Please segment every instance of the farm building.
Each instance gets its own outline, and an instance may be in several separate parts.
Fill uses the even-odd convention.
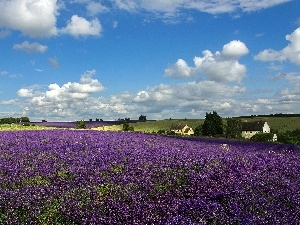
[[[242,137],[249,139],[254,135],[258,133],[270,133],[270,128],[266,121],[253,121],[249,122],[245,121],[247,122],[242,122]]]
[[[183,124],[179,123],[179,124],[172,125],[170,129],[170,130],[175,132],[176,134],[185,135],[193,135],[194,133],[193,129],[188,126],[187,124]]]

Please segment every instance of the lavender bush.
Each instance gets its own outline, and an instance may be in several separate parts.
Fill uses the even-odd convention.
[[[12,131],[0,133],[0,224],[159,224],[163,225],[172,224],[300,224],[300,155],[298,146],[276,145],[232,142],[226,145],[209,139],[200,139],[196,141],[136,133],[110,132],[103,132],[87,130],[46,130],[41,131]]]

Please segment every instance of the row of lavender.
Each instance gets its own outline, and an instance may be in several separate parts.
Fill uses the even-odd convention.
[[[283,145],[253,144],[233,143],[224,145],[206,140],[193,141],[138,133],[104,132],[85,130],[50,130],[46,131],[17,131],[0,133],[0,224],[300,224],[300,160],[299,147],[293,146],[289,149]]]
[[[77,127],[77,123],[75,122],[32,122],[29,124],[35,125],[49,127],[66,128],[75,128]],[[124,121],[85,121],[86,128],[90,128],[106,126],[117,125],[124,123]]]
[[[31,125],[36,125],[48,127],[65,128],[77,128],[77,122],[30,122]],[[106,126],[108,126],[124,124],[125,121],[123,120],[118,120],[114,121],[85,121],[86,128],[90,129],[91,128]],[[129,120],[129,123],[145,122],[145,120]]]

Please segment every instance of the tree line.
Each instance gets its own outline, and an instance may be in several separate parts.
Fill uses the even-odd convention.
[[[238,139],[242,138],[241,133],[242,135],[242,123],[241,119],[236,117],[234,118],[226,118],[226,124],[223,124],[222,118],[218,115],[216,111],[211,112],[213,113],[206,113],[205,119],[203,124],[198,126],[194,130],[194,136],[203,136],[220,137]],[[277,136],[277,142],[287,144],[291,144],[300,145],[300,130],[299,128],[292,131],[281,132],[277,130],[277,131],[269,133],[258,133],[251,137],[250,141],[259,142],[268,142],[273,140],[274,132]]]
[[[263,114],[257,115],[243,116],[237,117],[240,118],[248,118],[263,117],[300,117],[300,114],[287,114],[281,113],[278,113],[274,114],[269,114],[265,115]]]
[[[11,124],[16,123],[14,124],[21,123],[29,123],[30,121],[28,117],[8,117],[4,118],[0,118],[0,124]]]

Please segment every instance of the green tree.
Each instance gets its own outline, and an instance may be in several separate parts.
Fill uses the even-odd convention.
[[[79,129],[86,129],[86,124],[84,120],[80,120],[82,121],[77,121],[76,124],[76,128]]]
[[[130,124],[126,121],[123,125],[123,129],[121,130],[126,131],[134,131],[134,127],[129,125]]]
[[[223,135],[223,123],[222,118],[218,115],[216,111],[213,111],[213,113],[206,113],[206,116],[204,122],[202,126],[202,134],[205,136],[214,136]]]
[[[202,134],[202,126],[201,125],[197,126],[194,130],[194,136],[201,136]]]
[[[278,140],[277,138],[278,142],[288,144],[292,144],[299,145],[300,143],[300,129],[298,128],[292,131],[287,131],[283,133],[279,133],[277,134]]]
[[[30,121],[28,117],[21,117],[20,120],[20,122],[25,122],[29,123]]]
[[[147,120],[146,117],[147,116],[142,115],[138,118],[140,119],[138,120],[145,121]]]
[[[28,117],[24,117],[18,118],[8,117],[10,118],[1,118],[0,120],[0,124],[5,124],[18,123],[22,122],[23,123],[29,123],[30,121]]]
[[[242,123],[240,119],[236,118],[227,118],[227,125],[225,127],[225,134],[227,138],[239,138],[241,137],[242,127]]]

